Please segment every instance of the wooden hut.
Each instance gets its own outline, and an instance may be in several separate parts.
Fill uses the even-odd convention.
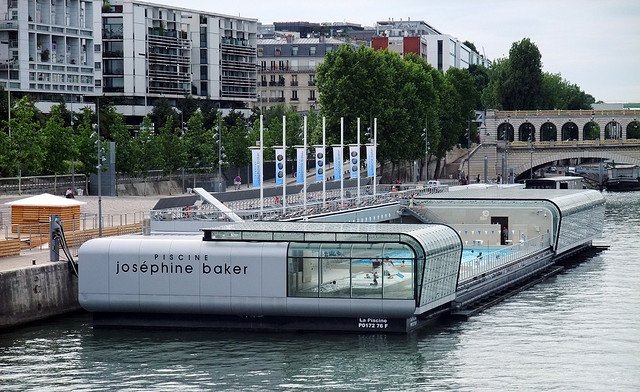
[[[46,193],[5,203],[11,207],[11,211],[12,233],[46,233],[48,230],[50,215],[58,215],[63,223],[64,231],[71,231],[80,229],[80,206],[87,203],[73,199],[57,196]]]

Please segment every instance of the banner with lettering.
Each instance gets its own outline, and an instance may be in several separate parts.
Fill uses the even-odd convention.
[[[284,182],[284,176],[285,166],[286,162],[284,154],[284,148],[275,148],[275,185],[282,185]]]
[[[358,178],[360,174],[360,168],[359,145],[349,145],[349,155],[350,177],[353,178]]]
[[[262,158],[260,152],[261,152],[259,148],[251,148],[252,156],[252,184],[253,188],[259,188],[261,185],[262,161]]]
[[[305,147],[296,147],[297,164],[296,173],[296,184],[304,184],[304,177],[306,174],[306,160]]]
[[[374,145],[372,144],[368,144],[367,146],[366,144],[367,164],[367,177],[372,177],[375,175],[376,161],[376,150]]]
[[[343,150],[342,146],[333,146],[333,152],[334,174],[334,180],[338,181],[342,179],[343,165]]]
[[[324,180],[325,164],[325,154],[323,146],[316,146],[315,149],[316,176],[316,182],[321,182]]]

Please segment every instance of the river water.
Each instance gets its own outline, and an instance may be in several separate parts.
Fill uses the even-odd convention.
[[[611,245],[609,250],[580,258],[583,262],[483,312],[467,321],[449,321],[432,328],[408,335],[370,335],[326,333],[249,333],[171,330],[92,329],[88,315],[78,314],[0,334],[0,391],[28,390],[65,391],[125,390],[236,391],[297,390],[488,391],[639,391],[640,385],[640,192],[607,194],[607,210],[604,225],[604,240]]]

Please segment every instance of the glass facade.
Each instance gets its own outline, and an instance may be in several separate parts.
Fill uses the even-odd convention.
[[[291,242],[289,246],[287,267],[288,281],[288,297],[348,298],[414,299],[414,284],[413,269],[416,259],[416,254],[408,244],[394,243],[352,243],[346,242],[340,243],[328,242],[313,243]]]

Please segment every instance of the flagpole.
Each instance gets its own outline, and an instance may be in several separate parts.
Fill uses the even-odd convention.
[[[373,140],[374,148],[373,146],[374,156],[374,169],[373,174],[374,172],[373,179],[373,191],[374,201],[376,196],[377,174],[377,118],[374,118],[374,131]]]
[[[326,157],[326,121],[326,117],[323,116],[322,121],[322,144],[323,162],[325,162],[325,165],[323,166],[322,187],[323,207],[326,207],[326,162],[327,162]]]
[[[264,176],[263,165],[264,161],[263,156],[264,136],[263,119],[263,115],[260,115],[260,158],[259,156],[260,162],[259,166],[260,192],[260,218],[264,217],[263,216],[264,200]]]
[[[287,162],[286,155],[286,116],[283,115],[282,131],[283,161],[284,164],[283,169],[283,191],[282,196],[283,216],[286,212],[286,186],[287,181],[286,162]]]
[[[361,163],[360,161],[361,157],[360,134],[360,119],[358,116],[357,121],[357,138],[358,158],[357,180],[357,203],[359,206],[360,202],[361,193],[360,188],[360,177],[361,179],[360,171]]]
[[[307,121],[307,116],[305,115],[303,119],[304,120],[303,129],[303,136],[304,158],[304,164],[303,187],[303,205],[305,213],[307,208],[307,177],[306,173],[307,159]]]
[[[345,207],[344,206],[344,171],[341,164],[341,166],[340,187],[341,193],[340,191],[341,208]],[[345,118],[341,117],[340,122],[340,146],[342,154],[344,153],[344,119]],[[342,164],[344,161],[343,156],[342,158],[341,156]]]

